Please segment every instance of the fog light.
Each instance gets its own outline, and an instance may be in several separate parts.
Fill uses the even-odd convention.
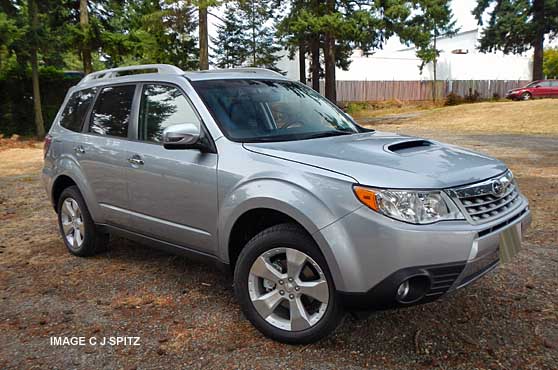
[[[409,281],[407,280],[402,283],[399,286],[397,290],[397,297],[399,301],[404,301],[406,296],[408,295],[410,288]]]

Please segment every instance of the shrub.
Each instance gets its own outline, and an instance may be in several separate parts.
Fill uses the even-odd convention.
[[[465,99],[461,96],[452,92],[453,93],[448,94],[445,101],[445,106],[452,106],[462,104],[465,102]]]

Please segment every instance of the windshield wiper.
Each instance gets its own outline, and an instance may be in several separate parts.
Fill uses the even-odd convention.
[[[350,135],[354,134],[357,132],[342,131],[336,130],[338,131],[330,131],[317,133],[305,136],[300,139],[311,139],[329,137],[335,136]]]

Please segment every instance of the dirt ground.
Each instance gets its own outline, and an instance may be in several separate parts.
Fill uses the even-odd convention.
[[[333,335],[318,343],[306,346],[287,346],[264,338],[242,317],[228,280],[212,267],[120,239],[112,239],[110,252],[91,258],[77,258],[68,254],[58,234],[54,213],[38,178],[42,162],[42,149],[27,145],[0,151],[0,368],[59,368],[102,369],[202,368],[385,369],[473,369],[558,369],[558,162],[558,135],[536,136],[527,132],[538,132],[536,121],[520,120],[521,135],[516,127],[492,129],[489,121],[474,131],[443,125],[448,115],[445,107],[439,114],[417,113],[386,121],[374,118],[361,121],[383,131],[394,131],[442,140],[493,155],[505,161],[515,173],[521,188],[530,201],[534,220],[522,251],[517,258],[469,287],[428,305],[374,313],[366,320],[357,320],[349,316]],[[50,346],[51,336],[109,337],[114,336],[140,337],[139,346]],[[518,102],[522,109],[536,108],[529,102]],[[432,117],[425,123],[423,114]]]

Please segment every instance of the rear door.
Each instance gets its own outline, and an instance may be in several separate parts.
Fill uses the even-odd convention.
[[[550,97],[554,98],[558,98],[558,80],[554,80],[550,81]]]
[[[130,227],[137,232],[209,254],[215,254],[217,230],[217,153],[203,153],[195,149],[175,150],[166,150],[162,144],[162,133],[165,128],[177,124],[192,123],[205,130],[199,115],[186,95],[176,85],[161,83],[146,83],[142,86],[138,105],[137,134],[136,140],[129,144],[130,157],[135,161],[128,164],[127,171],[130,206]]]
[[[129,127],[132,117],[132,105],[136,84],[126,84],[102,87],[99,92],[89,118],[89,124],[82,135],[82,141],[75,146],[74,150],[87,181],[93,190],[96,200],[102,211],[106,223],[118,226],[126,226],[128,222],[128,198],[126,178],[127,160],[129,156],[127,151]]]

